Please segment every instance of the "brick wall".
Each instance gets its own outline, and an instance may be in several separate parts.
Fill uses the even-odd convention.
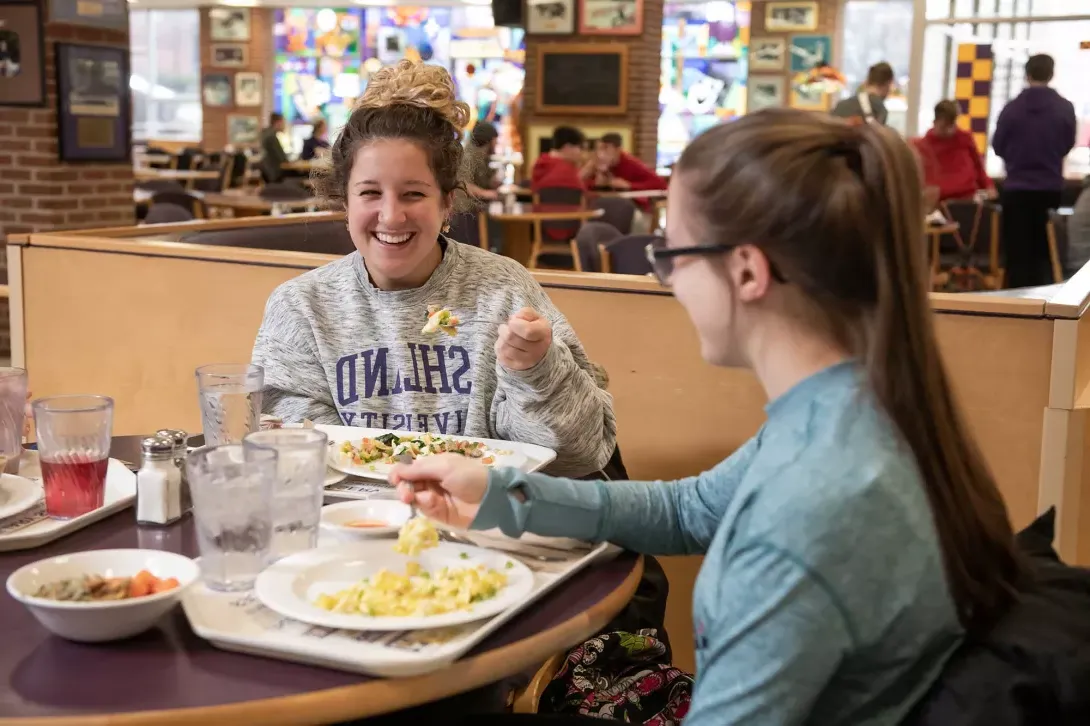
[[[657,132],[659,116],[660,64],[663,9],[663,0],[644,0],[643,9],[644,32],[640,36],[566,35],[526,35],[525,79],[520,132],[523,139],[527,138],[526,129],[531,125],[546,124],[555,126],[564,124],[606,126],[612,123],[624,124],[634,127],[634,153],[653,168],[656,162]],[[536,113],[537,59],[538,47],[551,43],[592,43],[606,45],[625,44],[629,46],[628,93],[628,113],[622,116],[571,116]]]
[[[273,30],[275,10],[270,8],[250,8],[251,19],[250,40],[239,45],[246,45],[248,49],[246,66],[235,68],[216,67],[212,65],[212,44],[209,31],[209,8],[202,8],[200,22],[201,46],[201,66],[202,80],[205,74],[219,74],[229,76],[232,84],[232,103],[234,99],[234,76],[236,72],[258,72],[262,74],[264,85],[263,106],[239,108],[232,106],[223,107],[202,105],[203,121],[202,148],[209,151],[221,150],[228,142],[227,121],[229,115],[247,115],[259,118],[261,129],[267,125],[267,117],[272,108],[272,87],[274,64],[274,49]]]
[[[57,98],[55,59],[55,45],[57,41],[128,48],[128,33],[54,23],[45,23],[45,75],[47,83],[47,104],[41,108],[0,107],[0,244],[4,244],[7,235],[34,232],[55,228],[70,228],[126,225],[134,223],[134,207],[132,198],[133,174],[130,162],[62,164],[58,158]],[[10,356],[8,300],[0,300],[0,357]],[[6,280],[7,254],[0,254],[0,265]]]
[[[774,0],[753,0],[749,39],[765,37],[783,38],[787,44],[787,53],[784,70],[782,72],[750,69],[749,74],[762,76],[775,75],[783,75],[785,87],[785,105],[790,105],[790,37],[796,33],[770,32],[765,30],[766,3]],[[835,63],[838,56],[837,51],[840,40],[838,28],[840,10],[843,0],[818,0],[818,27],[814,30],[797,33],[801,35],[826,35],[831,36],[833,47],[829,62]]]

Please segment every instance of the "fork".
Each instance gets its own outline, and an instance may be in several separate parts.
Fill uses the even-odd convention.
[[[413,464],[414,458],[409,452],[403,452],[396,456],[396,462],[400,464]],[[414,503],[410,504],[411,516],[410,518],[417,518],[418,513]],[[414,492],[417,491],[415,483],[413,485]]]

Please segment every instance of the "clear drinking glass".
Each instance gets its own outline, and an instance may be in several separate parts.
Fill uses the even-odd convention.
[[[278,455],[277,473],[272,493],[272,510],[273,530],[271,550],[272,561],[293,553],[316,547],[318,541],[320,512],[324,495],[328,439],[325,433],[312,429],[277,429],[251,433],[243,441],[243,447],[249,452],[264,449],[275,450]]]
[[[46,512],[53,519],[68,519],[80,516],[101,507],[104,503],[105,485],[112,430],[113,398],[94,395],[72,395],[38,399],[32,402],[38,448],[44,487]]]
[[[189,454],[186,461],[187,472],[193,500],[193,511],[200,555],[200,563],[205,584],[214,590],[237,591],[251,588],[256,578],[269,561],[272,528],[271,507],[272,488],[277,476],[277,454],[275,450],[262,448],[245,451],[240,443],[201,448]]]
[[[4,472],[8,465],[18,461],[21,454],[27,390],[27,378],[26,371],[20,368],[0,367],[0,473]],[[17,462],[12,467],[17,469]]]
[[[216,364],[203,366],[196,370],[203,431],[206,446],[214,446],[240,442],[247,434],[258,430],[265,370],[260,366],[248,364]]]

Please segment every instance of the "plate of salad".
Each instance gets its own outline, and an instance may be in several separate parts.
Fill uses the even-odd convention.
[[[522,468],[527,460],[526,455],[516,450],[513,443],[510,448],[499,448],[509,442],[497,442],[458,436],[403,432],[388,432],[375,435],[364,435],[351,438],[331,439],[328,465],[332,468],[350,475],[365,478],[386,479],[394,465],[406,454],[414,459],[448,453],[462,456],[477,461],[486,466],[501,466]]]

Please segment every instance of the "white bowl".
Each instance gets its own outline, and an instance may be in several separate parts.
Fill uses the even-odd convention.
[[[131,637],[149,629],[178,602],[183,591],[200,577],[199,565],[191,559],[171,552],[136,549],[86,551],[44,559],[21,567],[8,577],[6,587],[13,598],[24,604],[41,624],[56,635],[79,642],[103,642]],[[132,577],[141,570],[147,570],[160,579],[177,578],[179,586],[164,592],[131,599],[92,602],[62,601],[40,598],[33,595],[43,585],[65,579],[95,574],[107,577]]]
[[[380,499],[369,499],[324,506],[321,511],[320,526],[323,531],[336,535],[339,539],[356,540],[396,535],[404,524],[411,518],[412,512],[408,505],[396,500]],[[383,524],[378,526],[364,527],[346,526],[352,521],[370,521]]]

